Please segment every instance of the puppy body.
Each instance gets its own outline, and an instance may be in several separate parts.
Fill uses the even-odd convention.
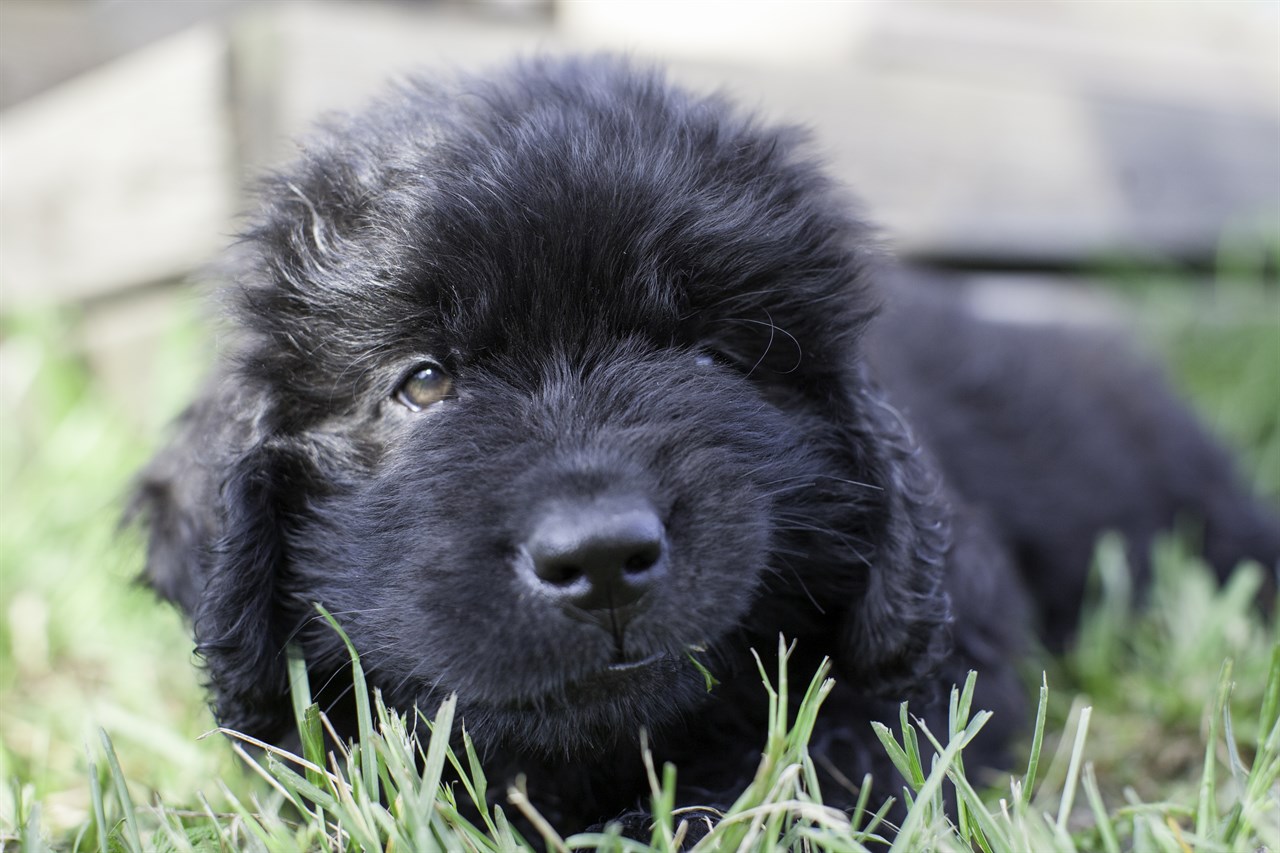
[[[1224,578],[1245,557],[1275,568],[1280,542],[1274,511],[1247,496],[1223,447],[1208,439],[1189,409],[1169,389],[1158,371],[1109,332],[1047,325],[1007,324],[974,317],[954,295],[954,283],[915,276],[895,281],[889,308],[875,325],[866,349],[894,404],[904,412],[969,511],[979,513],[1015,563],[1034,599],[1038,634],[1051,648],[1060,649],[1069,639],[1077,619],[1088,565],[1099,533],[1110,530],[1125,534],[1129,562],[1139,586],[1146,580],[1152,539],[1176,525],[1197,536],[1209,564]],[[1266,578],[1265,601],[1274,595],[1275,575]]]
[[[1158,382],[1061,333],[982,328],[952,305],[911,297],[874,323],[884,282],[896,275],[789,128],[768,128],[613,60],[540,62],[443,90],[421,82],[316,136],[296,166],[266,181],[263,207],[241,244],[230,295],[240,336],[170,445],[142,475],[136,506],[151,530],[147,577],[191,615],[221,723],[269,739],[286,739],[292,724],[282,649],[295,641],[340,727],[349,688],[342,643],[313,616],[316,601],[335,614],[359,650],[370,680],[396,708],[432,710],[450,692],[496,779],[526,771],[533,799],[566,831],[615,816],[646,798],[636,734],[646,727],[658,759],[676,761],[686,803],[728,804],[756,769],[765,705],[750,648],[769,653],[780,632],[797,641],[797,678],[830,655],[840,678],[812,747],[850,779],[870,770],[886,795],[899,784],[866,722],[894,719],[904,697],[920,705],[978,668],[980,705],[998,713],[972,761],[993,763],[1024,710],[1013,664],[1033,620],[1059,639],[1069,630],[1092,543],[1108,527],[1133,536],[1135,552],[1182,511],[1204,520],[1208,554],[1224,570],[1246,555],[1272,563],[1280,553],[1278,527],[1236,484],[1227,461]],[[722,681],[709,693],[694,657]]]

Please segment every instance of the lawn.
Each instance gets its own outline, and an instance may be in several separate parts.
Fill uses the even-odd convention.
[[[441,740],[413,744],[394,715],[374,706],[361,748],[333,759],[239,755],[228,737],[200,737],[212,728],[182,620],[133,582],[141,563],[141,539],[117,527],[130,477],[162,437],[162,425],[198,382],[203,349],[190,318],[176,317],[143,400],[126,407],[106,395],[75,348],[76,315],[0,316],[5,422],[0,435],[0,840],[3,849],[140,850],[512,849],[517,842],[501,814],[471,826],[453,806],[470,795],[465,785],[440,795],[436,779],[455,760],[472,786],[481,786],[464,754],[452,755]],[[911,781],[910,791],[868,791],[864,809],[851,816],[823,809],[805,750],[805,732],[824,691],[822,674],[761,672],[776,689],[810,693],[795,720],[779,713],[756,781],[707,842],[708,849],[883,849],[876,812],[885,796],[909,796],[915,804],[895,846],[900,850],[1280,850],[1280,645],[1254,605],[1262,570],[1256,567],[1219,591],[1188,550],[1172,540],[1158,549],[1156,586],[1136,617],[1129,605],[1120,548],[1104,539],[1097,560],[1098,597],[1083,618],[1080,644],[1064,658],[1040,658],[1028,666],[1028,691],[1044,681],[1042,739],[1027,744],[1011,780],[995,790],[974,790],[963,774],[962,742],[988,720],[958,685],[951,732],[920,732],[885,744]],[[1167,359],[1177,383],[1195,400],[1207,422],[1239,451],[1242,472],[1273,502],[1280,496],[1280,294],[1256,272],[1225,264],[1233,273],[1209,288],[1172,275],[1117,289],[1134,310],[1139,334]],[[669,770],[654,768],[656,847],[670,849],[679,830],[662,791]],[[962,808],[952,823],[939,806],[946,790],[957,791]],[[299,717],[306,732],[319,725],[298,683]],[[580,846],[592,839],[560,839],[546,826],[542,844]],[[619,850],[632,843],[608,836],[593,841]],[[515,791],[504,814],[528,811]]]

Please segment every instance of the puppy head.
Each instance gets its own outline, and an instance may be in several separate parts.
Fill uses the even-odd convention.
[[[367,113],[319,134],[296,166],[266,182],[263,211],[245,237],[232,299],[244,341],[225,357],[211,391],[187,414],[176,442],[144,473],[137,503],[151,530],[148,574],[158,589],[190,610],[223,722],[271,737],[288,725],[282,646],[296,637],[317,678],[337,671],[345,654],[334,636],[313,622],[315,601],[335,614],[360,651],[371,680],[398,707],[430,706],[453,691],[477,737],[570,754],[656,728],[695,706],[706,693],[690,654],[733,657],[784,632],[817,638],[867,688],[911,682],[937,653],[947,608],[937,580],[947,532],[934,485],[905,428],[861,374],[856,342],[874,307],[865,287],[872,256],[864,228],[846,214],[793,130],[766,128],[615,61],[529,63],[490,80],[466,79],[448,91],[413,83]]]

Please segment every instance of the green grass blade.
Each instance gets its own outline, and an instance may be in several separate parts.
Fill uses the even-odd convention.
[[[296,727],[299,735],[303,757],[314,764],[324,765],[324,738],[318,707],[312,700],[306,662],[297,646],[291,643],[287,649],[288,674]],[[324,784],[322,776],[309,769],[307,773],[311,785],[320,786]]]
[[[908,760],[908,766],[912,774],[908,779],[912,785],[913,789],[918,792],[925,783],[925,775],[923,767],[923,761],[915,728],[910,721],[908,711],[908,703],[904,702],[899,705],[899,720],[901,729],[902,745]]]
[[[866,816],[866,812],[870,799],[872,788],[872,777],[870,773],[866,773],[863,778],[858,790],[858,797],[850,819],[851,827],[855,832],[859,831]]]
[[[915,776],[917,771],[912,767],[911,762],[905,751],[897,742],[892,730],[880,722],[872,721],[871,725],[874,732],[891,761],[902,777],[910,783]]]
[[[1280,643],[1276,643],[1271,646],[1270,663],[1264,696],[1259,715],[1258,738],[1259,743],[1265,742],[1268,733],[1272,731],[1280,717]]]
[[[371,709],[367,684],[358,653],[353,644],[334,617],[322,605],[316,604],[317,609],[321,615],[338,634],[346,647],[352,662],[353,694],[356,705],[357,717],[358,740],[361,745],[366,745],[364,751],[366,760],[359,762],[360,774],[369,797],[376,799],[379,795],[377,768],[373,756],[375,751]]]
[[[1196,813],[1195,831],[1198,836],[1205,837],[1218,820],[1216,782],[1217,768],[1216,763],[1216,754],[1219,732],[1219,719],[1228,699],[1233,666],[1231,661],[1227,660],[1221,665],[1216,693],[1211,701],[1207,716],[1209,726],[1206,741]]]
[[[197,798],[204,814],[210,822],[212,835],[218,842],[220,853],[228,853],[227,838],[229,831],[222,824],[203,792],[197,792]]]
[[[973,694],[976,684],[977,672],[970,670],[962,690],[957,690],[954,686],[951,691],[949,709],[949,739],[960,733],[968,723],[971,711]],[[970,820],[969,808],[962,796],[956,804],[958,829],[961,838],[967,842],[974,841],[975,829]],[[953,774],[963,778],[964,772],[963,755],[957,755],[953,767]]]
[[[263,848],[270,850],[275,846],[271,835],[263,825],[255,811],[248,809],[234,794],[224,781],[219,781],[219,787],[228,804],[249,832],[253,836],[262,844]]]
[[[239,743],[232,743],[232,750],[242,759],[246,767],[279,793],[291,806],[304,813],[308,811],[304,803],[296,798],[295,794],[286,788],[257,760]],[[272,753],[267,753],[269,759]]]
[[[896,797],[888,797],[867,823],[862,832],[863,838],[869,841],[889,846],[887,840],[875,834],[877,830],[886,823],[887,815],[896,803]]]
[[[969,819],[969,827],[966,832],[962,832],[959,839],[966,847],[971,848],[975,845],[986,853],[1009,850],[1008,833],[1003,825],[998,822],[987,807],[983,799],[966,777],[960,764],[956,762],[952,765],[949,777],[956,788],[958,804],[965,805]]]
[[[1228,755],[1228,768],[1235,786],[1237,796],[1243,797],[1249,772],[1242,759],[1234,733],[1233,720],[1229,701],[1224,701],[1221,711],[1223,739]]]
[[[105,730],[100,729],[99,733],[109,766],[114,788],[122,813],[125,829],[125,838],[130,849],[136,853],[142,853],[143,849],[135,806],[129,793],[126,781],[121,769],[112,743]]]
[[[479,814],[490,837],[501,845],[504,831],[502,823],[495,818],[495,810],[490,808],[487,801],[488,782],[473,743],[464,727],[461,732],[462,743],[467,762],[465,768],[453,749],[446,750],[446,754],[459,782]]]
[[[1065,834],[1068,820],[1073,806],[1074,797],[1083,756],[1083,752],[1092,711],[1092,707],[1085,707],[1081,711],[1061,801],[1056,822],[1056,826],[1059,832]]]
[[[965,683],[960,693],[958,710],[952,715],[953,727],[953,732],[958,732],[966,726],[971,715],[972,703],[978,675],[976,671],[970,670],[967,675]]]
[[[1042,671],[1042,677],[1036,718],[1033,730],[1033,739],[1028,760],[1027,769],[1022,781],[1020,801],[1023,808],[1030,806],[1042,751],[1048,706],[1048,697],[1047,674]]]
[[[567,853],[568,847],[562,837],[536,809],[529,800],[524,789],[525,783],[524,776],[517,778],[516,784],[508,789],[508,801],[521,812],[539,834],[544,842],[546,847],[559,853]]]
[[[95,825],[99,851],[108,851],[104,797],[97,765],[92,759],[90,749],[86,743],[85,750],[88,760],[88,773],[90,785],[91,802]]]
[[[456,694],[451,694],[440,704],[434,720],[429,728],[430,732],[426,753],[426,757],[420,781],[420,794],[423,798],[432,797],[441,785],[456,710],[457,700]]]
[[[1096,826],[1106,853],[1120,853],[1120,847],[1118,837],[1113,822],[1105,807],[1092,762],[1085,764],[1084,775],[1084,787],[1094,818]]]
[[[45,853],[50,849],[41,836],[41,810],[39,802],[19,794],[17,813],[12,817],[17,826],[21,844],[22,853]],[[6,849],[8,832],[0,829],[0,850]]]
[[[956,757],[989,720],[992,714],[984,711],[976,715],[962,734],[956,738],[938,755],[931,771],[917,794],[915,807],[910,810],[891,848],[891,853],[903,853],[920,849],[922,845],[921,835],[926,826],[925,805],[940,798],[941,787]],[[933,737],[922,724],[922,729],[932,742]]]
[[[288,793],[292,801],[300,804],[303,800],[308,801],[328,812],[335,812],[340,805],[331,793],[314,784],[306,777],[289,768],[286,764],[274,755],[268,754],[266,758],[266,769]]]

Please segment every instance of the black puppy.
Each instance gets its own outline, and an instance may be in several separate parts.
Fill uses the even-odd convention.
[[[395,707],[431,711],[450,693],[498,780],[527,771],[532,799],[565,831],[610,818],[645,801],[636,733],[646,727],[658,759],[677,762],[684,802],[727,804],[757,765],[765,706],[750,649],[774,650],[779,632],[798,642],[798,676],[829,654],[840,678],[812,747],[851,779],[872,770],[886,795],[899,785],[866,722],[893,719],[900,699],[922,701],[979,669],[979,705],[998,713],[976,762],[993,759],[1024,711],[1014,665],[1029,623],[1038,619],[1054,642],[1070,630],[1094,539],[1109,527],[1129,535],[1139,570],[1149,537],[1184,514],[1201,522],[1208,555],[1223,572],[1244,556],[1275,564],[1280,530],[1234,480],[1229,462],[1160,383],[1113,349],[1060,332],[987,325],[904,284],[805,150],[803,133],[759,124],[716,99],[697,97],[615,60],[534,61],[490,78],[407,85],[360,116],[330,125],[308,143],[298,164],[266,181],[262,210],[244,236],[228,296],[239,333],[171,444],[144,472],[135,502],[150,531],[149,581],[190,613],[221,723],[267,739],[287,739],[291,723],[283,647],[298,642],[323,701],[342,727],[351,689],[340,639],[314,618],[316,601],[338,616],[375,684]],[[695,657],[722,681],[708,693]],[[884,291],[897,307],[873,321]]]

